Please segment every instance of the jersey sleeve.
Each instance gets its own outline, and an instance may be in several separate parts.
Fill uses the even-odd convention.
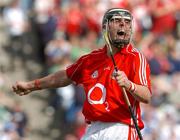
[[[71,79],[76,85],[81,83],[82,82],[82,78],[83,74],[82,74],[84,62],[85,62],[84,59],[85,61],[85,56],[84,56],[80,58],[76,61],[76,62],[67,67],[66,68],[66,73],[69,79]]]
[[[137,84],[145,86],[147,86],[151,92],[151,88],[150,73],[150,67],[146,59],[143,54],[139,53],[135,56],[134,66],[135,72],[134,80],[133,81]]]

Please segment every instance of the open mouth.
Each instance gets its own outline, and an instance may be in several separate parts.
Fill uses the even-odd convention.
[[[125,31],[122,30],[118,30],[116,34],[116,39],[124,39],[126,35]]]
[[[117,31],[117,35],[120,36],[121,36],[125,35],[125,32],[123,31]]]

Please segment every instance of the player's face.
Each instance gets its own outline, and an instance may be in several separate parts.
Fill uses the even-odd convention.
[[[129,41],[131,36],[132,24],[130,19],[128,19],[121,17],[123,18],[112,18],[109,22],[109,29],[112,42],[113,41],[118,42]]]

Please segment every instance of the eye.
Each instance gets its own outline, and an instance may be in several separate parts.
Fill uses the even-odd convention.
[[[119,19],[115,19],[116,24],[117,23],[120,23],[122,21]]]
[[[120,21],[120,19],[116,18],[114,18],[109,21],[115,23],[121,22]]]
[[[125,19],[125,23],[128,24],[132,23],[131,22],[131,20],[127,19]]]

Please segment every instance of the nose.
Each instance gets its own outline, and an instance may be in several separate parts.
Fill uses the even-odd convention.
[[[120,26],[124,26],[125,24],[124,19],[120,19],[119,24]]]

